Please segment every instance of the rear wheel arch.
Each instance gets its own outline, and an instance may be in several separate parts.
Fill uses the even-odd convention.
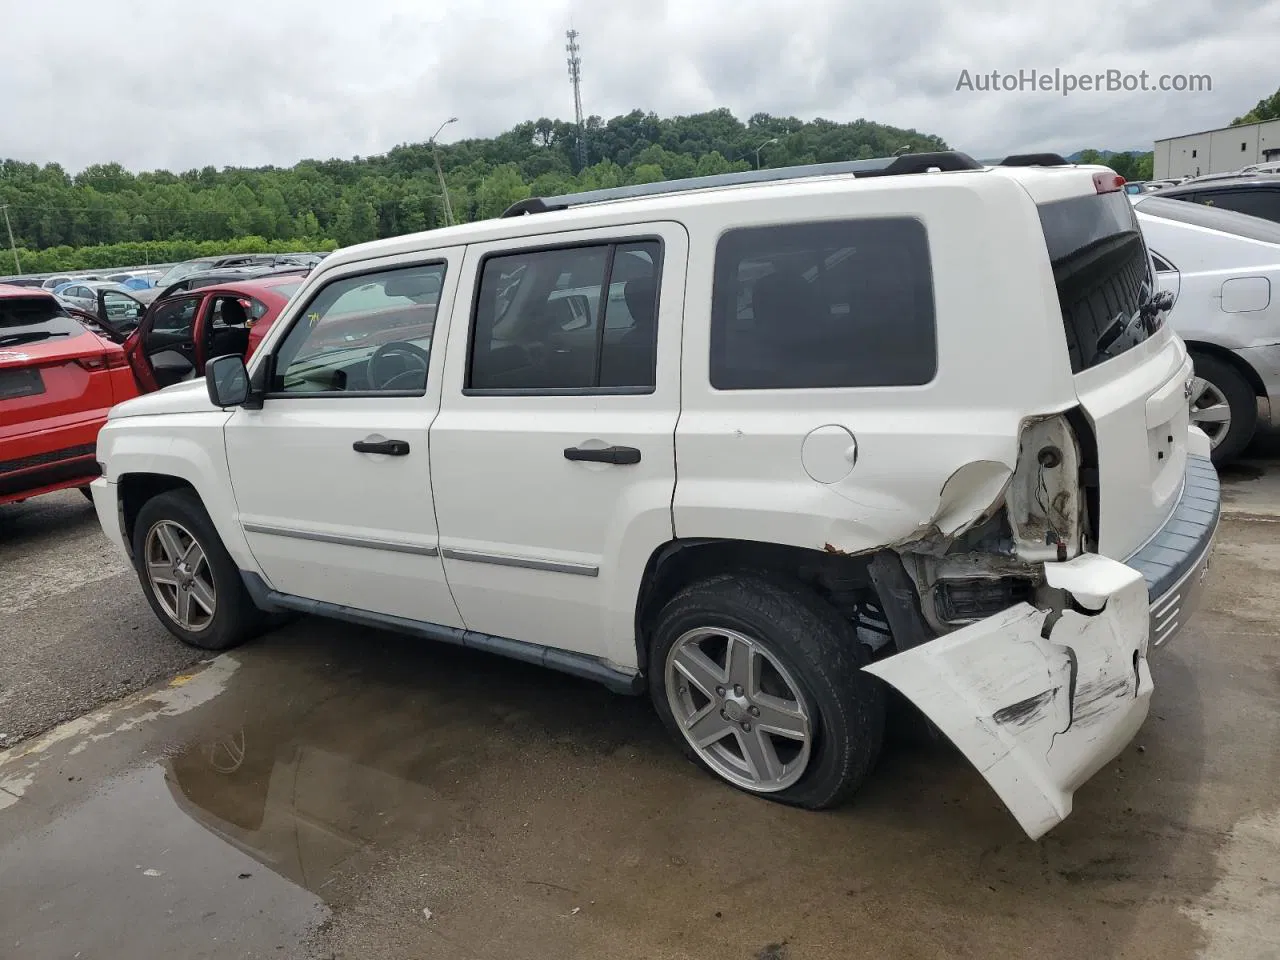
[[[635,605],[635,635],[637,662],[643,671],[648,661],[651,633],[655,619],[667,602],[690,584],[725,574],[748,573],[772,575],[813,588],[836,609],[848,616],[851,592],[861,589],[872,590],[869,574],[871,555],[851,556],[768,542],[709,538],[687,538],[668,541],[653,550],[646,565]]]
[[[1186,344],[1187,349],[1192,355],[1201,354],[1221,361],[1228,364],[1237,370],[1249,384],[1256,397],[1266,397],[1267,393],[1265,386],[1260,376],[1250,364],[1233,351],[1215,344],[1199,341],[1188,340]]]

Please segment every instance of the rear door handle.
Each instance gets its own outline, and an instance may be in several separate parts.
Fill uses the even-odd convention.
[[[384,454],[394,456],[406,456],[410,451],[410,446],[406,441],[398,440],[386,440],[376,441],[365,440],[353,442],[353,450],[359,453]]]
[[[603,448],[588,448],[572,447],[564,449],[564,457],[569,460],[626,465],[638,463],[641,459],[641,451],[635,448],[624,446],[611,446]]]

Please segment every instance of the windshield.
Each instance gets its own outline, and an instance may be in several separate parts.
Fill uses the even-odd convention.
[[[1249,239],[1280,244],[1280,223],[1231,210],[1223,209],[1178,199],[1149,195],[1137,202],[1136,206],[1142,214],[1201,227]]]
[[[1073,372],[1077,373],[1112,359],[1153,335],[1163,321],[1163,315],[1144,311],[1155,289],[1154,274],[1132,203],[1122,191],[1078,197],[1038,205],[1040,218],[1053,271]]]
[[[67,315],[55,301],[48,297],[18,297],[0,299],[0,347],[37,343],[56,338],[72,337],[86,332],[86,328]]]
[[[164,274],[156,281],[155,286],[162,288],[174,283],[198,271],[206,269],[210,266],[209,261],[187,261],[176,265]]]
[[[286,297],[291,297],[298,290],[301,285],[300,281],[277,284],[270,285],[272,289]]]

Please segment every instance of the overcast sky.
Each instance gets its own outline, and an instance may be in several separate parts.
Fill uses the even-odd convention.
[[[922,0],[703,0],[607,2],[551,0],[0,0],[0,157],[59,162],[74,172],[93,162],[116,160],[133,170],[259,164],[381,153],[401,142],[423,141],[450,115],[460,118],[441,139],[494,135],[522,120],[546,116],[572,119],[573,105],[565,62],[564,31],[572,23],[581,33],[584,111],[607,118],[637,107],[667,116],[727,106],[744,120],[756,111],[846,121],[859,117],[940,135],[952,146],[982,157],[1023,150],[1150,147],[1153,139],[1224,125],[1280,85],[1273,58],[1280,39],[1280,0],[1007,2]],[[1090,74],[1108,71],[1211,75],[1212,92],[958,92],[960,75],[1033,69]]]

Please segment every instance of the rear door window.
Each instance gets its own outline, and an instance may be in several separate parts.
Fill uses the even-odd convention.
[[[1238,189],[1207,191],[1198,194],[1198,200],[1203,204],[1273,221],[1280,221],[1280,189],[1271,189],[1260,187],[1256,189]]]
[[[1158,329],[1161,318],[1146,319],[1142,309],[1154,292],[1154,280],[1150,260],[1131,201],[1120,191],[1039,204],[1038,210],[1054,276],[1073,372],[1081,372],[1122,354],[1148,338]]]

